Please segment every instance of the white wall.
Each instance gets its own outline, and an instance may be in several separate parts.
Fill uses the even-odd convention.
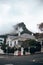
[[[9,36],[6,40],[6,44],[9,44],[10,47],[11,38],[10,40]]]
[[[18,40],[13,40],[8,37],[6,41],[6,44],[9,44],[10,47],[13,47],[14,45],[18,45]],[[12,44],[12,45],[11,46],[11,44]]]

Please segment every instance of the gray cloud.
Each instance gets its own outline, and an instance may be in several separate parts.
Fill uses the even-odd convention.
[[[11,31],[12,26],[16,24],[18,21],[18,23],[22,21],[23,22],[24,20],[25,25],[26,23],[27,28],[35,32],[37,31],[37,30],[36,26],[38,22],[39,23],[41,21],[43,21],[43,6],[41,5],[42,1],[41,0],[0,0],[0,24],[1,22],[0,27],[0,32],[1,30],[0,35],[2,33],[9,32],[10,29]],[[39,2],[41,1],[41,3]],[[34,24],[34,25],[33,26],[33,24]],[[36,29],[33,29],[34,28]]]

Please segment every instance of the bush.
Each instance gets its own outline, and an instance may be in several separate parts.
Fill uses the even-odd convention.
[[[21,47],[19,47],[18,50],[21,51]]]
[[[34,47],[30,47],[30,53],[33,54],[34,54],[36,50],[35,49]]]
[[[6,48],[7,46],[4,42],[1,46],[1,48],[4,52],[5,54],[6,52]]]
[[[27,52],[28,52],[28,48],[24,48],[24,51]]]
[[[32,39],[28,40],[25,40],[24,43],[23,41],[21,46],[25,48],[31,46],[35,45],[37,42],[34,40],[30,40]]]
[[[23,55],[25,55],[25,49],[23,52]]]
[[[41,44],[37,43],[36,46],[36,51],[41,51]]]
[[[7,52],[8,53],[14,53],[17,49],[15,46],[14,47],[10,48],[12,47],[8,47]]]

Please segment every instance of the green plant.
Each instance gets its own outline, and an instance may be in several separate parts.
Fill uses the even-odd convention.
[[[36,41],[34,40],[30,40],[32,39],[23,41],[21,46],[25,48],[30,47],[28,46],[32,46],[36,44]]]
[[[4,42],[1,46],[1,48],[6,54],[6,48],[7,46]]]

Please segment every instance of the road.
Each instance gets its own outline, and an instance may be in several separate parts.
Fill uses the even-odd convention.
[[[23,56],[12,56],[4,55],[0,55],[0,65],[43,65],[43,54],[35,54],[35,55]]]

